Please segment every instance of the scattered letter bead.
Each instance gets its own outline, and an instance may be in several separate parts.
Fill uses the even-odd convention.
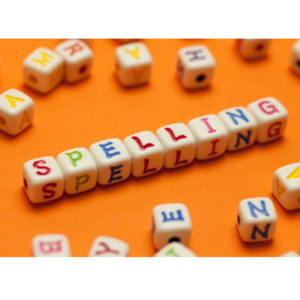
[[[59,234],[42,234],[44,235],[39,235],[34,237],[32,241],[32,253],[34,257],[69,257],[71,256],[69,243],[68,239],[65,235]]]
[[[268,97],[256,101],[249,104],[247,108],[256,120],[257,124],[257,135],[256,140],[261,143],[267,142],[278,138],[282,135],[286,127],[288,115],[286,108],[276,99],[272,97]]]
[[[30,201],[34,203],[39,203],[53,200],[58,198],[62,196],[64,189],[64,181],[63,174],[57,162],[53,157],[48,156],[39,158],[38,158],[25,162],[23,166],[23,182],[26,193]]]
[[[116,49],[115,54],[116,74],[121,84],[125,87],[133,86],[143,84],[147,82],[150,75],[152,64],[152,58],[150,53],[146,46],[140,42],[136,42],[120,46]]]
[[[160,249],[169,243],[176,241],[181,243],[187,246],[189,244],[192,226],[192,225],[188,209],[184,204],[176,203],[172,204],[164,204],[156,206],[153,210],[152,229],[152,236],[155,249]]]
[[[122,142],[118,139],[114,138],[98,142],[90,146],[89,151],[97,164],[98,183],[104,185],[115,183],[124,180],[129,177],[131,170],[131,158],[126,148]]]
[[[288,251],[290,252],[287,252],[284,254],[279,257],[299,257],[299,256],[296,252],[292,251]]]
[[[290,210],[300,208],[300,163],[295,163],[288,165],[284,166],[276,170],[273,176],[272,185],[272,192],[276,198],[285,209]]]
[[[228,140],[227,149],[231,151],[238,150],[249,146],[253,144],[256,138],[257,126],[255,119],[247,109],[243,107],[236,107],[234,108],[228,109],[221,111],[218,115],[221,120],[224,124],[227,129],[228,133]]]
[[[209,50],[206,46],[202,45],[198,45],[196,46],[191,46],[180,49],[178,53],[177,74],[183,86],[187,89],[193,89],[202,88],[208,86],[212,79],[215,67],[215,62],[214,58]]]
[[[15,89],[10,89],[0,95],[0,129],[7,133],[11,135],[17,135],[28,127],[31,123],[34,117],[34,102],[30,97],[23,93]]]
[[[196,153],[195,157],[200,160],[212,158],[220,155],[224,153],[226,149],[228,140],[228,133],[226,128],[219,118],[215,114],[211,114],[205,116],[199,117],[192,120],[188,122],[188,127],[191,131],[196,141]]]
[[[295,42],[292,48],[291,57],[290,59],[291,63],[292,70],[298,75],[300,75],[300,40],[296,41],[298,42]]]
[[[104,236],[100,236],[95,239],[89,253],[89,257],[127,257],[129,253],[129,248],[128,244],[118,239],[113,238]]]
[[[87,77],[89,74],[92,66],[93,54],[91,50],[87,45],[87,44],[82,41],[78,40],[66,40],[60,44],[55,48],[55,52],[61,56],[64,61],[65,65],[64,78],[67,82],[72,83],[79,81]]]
[[[151,131],[145,131],[126,137],[123,142],[129,153],[131,157],[131,172],[133,176],[138,177],[149,175],[159,171],[163,167],[164,154],[162,146],[156,137]]]
[[[60,153],[57,157],[57,161],[62,171],[64,176],[65,188],[65,192],[69,194],[74,194],[82,192],[91,189],[96,185],[97,179],[97,167],[95,162],[92,156],[86,148],[76,148]]]
[[[239,52],[243,58],[248,59],[254,59],[261,58],[265,56],[269,50],[271,39],[237,39],[236,42],[237,47]]]
[[[197,257],[195,253],[194,253],[189,249],[185,246],[180,243],[176,242],[172,242],[164,247],[153,256],[156,257]]]
[[[193,135],[185,124],[181,123],[177,123],[170,125],[164,126],[160,128],[156,131],[156,136],[160,142],[163,148],[164,152],[164,167],[169,168],[174,168],[182,166],[192,162],[194,160],[195,152],[195,139]]]
[[[264,241],[272,239],[275,233],[277,221],[277,215],[272,200],[268,198],[264,197],[259,197],[255,198],[251,198],[243,200],[239,204],[237,218],[237,224],[239,233],[242,240],[246,242],[255,242]]]
[[[46,48],[39,48],[34,51],[24,60],[23,65],[23,75],[25,83],[31,88],[41,93],[47,93],[57,86],[63,78],[63,61],[61,57],[56,53]]]

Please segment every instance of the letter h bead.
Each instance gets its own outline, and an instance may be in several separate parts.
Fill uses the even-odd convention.
[[[272,239],[275,233],[277,221],[277,215],[272,200],[268,198],[264,197],[260,197],[256,198],[253,198],[242,200],[239,204],[237,216],[237,224],[239,233],[242,240],[246,242],[255,242],[264,241]]]
[[[115,183],[124,180],[129,177],[131,170],[131,158],[126,148],[123,143],[118,139],[114,138],[95,143],[89,147],[89,151],[97,164],[98,183],[104,185]]]
[[[169,243],[175,242],[179,242],[187,246],[188,246],[190,239],[191,231],[192,227],[191,220],[187,207],[183,204],[177,203],[171,204],[164,204],[154,207],[152,216],[153,220],[152,227],[152,236],[155,249],[161,249]]]

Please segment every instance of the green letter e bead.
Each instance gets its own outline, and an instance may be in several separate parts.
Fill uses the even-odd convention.
[[[77,151],[74,151],[70,153],[66,153],[66,155],[68,155],[70,159],[73,166],[75,167],[77,166],[76,161],[80,160],[82,159],[82,155],[81,153]],[[77,154],[78,155],[77,158],[73,158],[72,156],[73,154]]]

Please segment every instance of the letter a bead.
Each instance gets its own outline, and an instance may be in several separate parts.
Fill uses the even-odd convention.
[[[272,185],[272,191],[274,195],[278,201],[284,208],[288,210],[292,210],[300,208],[300,163],[295,163],[288,165],[284,166],[276,170],[273,176]]]
[[[62,81],[64,72],[63,65],[63,61],[61,57],[56,53],[46,48],[39,48],[34,51],[24,60],[23,65],[23,74],[24,80],[27,86],[38,92],[43,93],[48,93],[53,89]]]
[[[69,243],[68,239],[65,235],[59,234],[42,234],[44,235],[39,235],[34,237],[32,241],[32,253],[34,257],[69,257],[71,256]]]
[[[38,158],[25,162],[23,166],[23,182],[25,191],[29,199],[33,203],[39,203],[54,200],[62,196],[64,189],[64,179],[63,174],[57,162],[53,157],[48,156],[44,157]]]
[[[169,243],[174,242],[179,242],[187,246],[189,244],[192,226],[191,219],[187,208],[184,204],[176,203],[171,204],[165,204],[159,205],[154,207],[152,215],[152,235],[154,247],[157,249],[160,249]]]
[[[239,204],[237,216],[237,225],[240,236],[243,241],[248,242],[255,242],[264,241],[272,239],[275,233],[277,221],[277,215],[272,200],[268,198],[264,197],[256,197],[258,198],[253,198],[242,200]]]
[[[171,243],[170,243],[164,247],[153,256],[156,257],[197,257],[195,253],[192,252],[192,251],[182,244],[177,242],[173,242]]]
[[[34,102],[30,97],[23,93],[15,89],[10,89],[0,95],[0,129],[7,133],[11,135],[16,135],[24,130],[31,124],[34,117]]]

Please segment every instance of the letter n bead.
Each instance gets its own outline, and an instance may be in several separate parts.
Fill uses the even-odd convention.
[[[237,216],[237,225],[240,236],[243,241],[248,242],[254,242],[265,241],[269,240],[273,238],[275,233],[277,221],[277,215],[272,200],[268,198],[264,197],[259,197],[255,198],[251,198],[243,200],[239,203],[238,211]]]
[[[25,191],[29,199],[33,203],[39,203],[53,200],[61,197],[64,191],[64,179],[63,174],[57,162],[53,157],[48,156],[44,157],[38,158],[25,162],[23,166],[23,182]]]
[[[189,244],[192,226],[191,219],[187,208],[184,204],[176,203],[171,204],[165,204],[159,205],[154,207],[152,215],[152,235],[154,247],[157,249],[161,249],[162,248],[169,243],[175,242],[179,242],[187,246]]]
[[[256,101],[249,104],[247,108],[256,120],[257,124],[257,135],[256,140],[261,143],[267,142],[281,137],[286,127],[288,117],[288,113],[285,107],[276,99],[272,97],[268,97]]]

